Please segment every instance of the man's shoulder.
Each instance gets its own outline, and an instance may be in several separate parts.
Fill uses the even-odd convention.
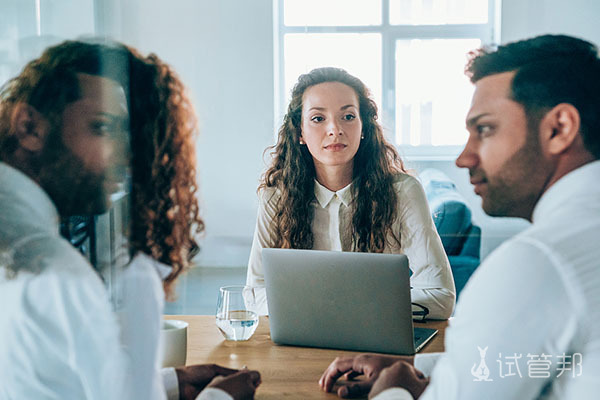
[[[29,292],[41,290],[49,294],[52,291],[63,292],[75,297],[98,296],[105,296],[105,290],[101,280],[88,261],[67,241],[57,235],[40,234],[25,238],[18,244],[8,256],[10,262],[8,275],[13,275],[15,279],[22,281]]]
[[[510,260],[512,265],[527,262],[524,260],[519,258],[519,256],[525,256],[535,258],[539,258],[540,255],[547,255],[546,249],[547,245],[540,239],[536,233],[535,227],[530,226],[505,241],[488,255],[484,261],[484,264],[494,262],[501,260],[504,262]]]

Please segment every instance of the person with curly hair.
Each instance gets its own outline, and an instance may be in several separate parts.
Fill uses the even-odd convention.
[[[131,177],[129,252],[133,262],[125,267],[119,283],[123,297],[119,314],[122,325],[122,339],[144,366],[152,366],[155,375],[163,374],[161,380],[157,375],[153,380],[155,387],[144,385],[151,370],[138,368],[133,371],[135,381],[140,382],[135,392],[142,398],[154,398],[165,390],[161,387],[161,381],[170,382],[169,398],[193,399],[210,383],[210,388],[202,392],[216,399],[245,398],[253,394],[261,379],[257,371],[239,371],[211,364],[176,368],[176,380],[171,368],[160,371],[155,367],[158,356],[159,335],[165,296],[172,297],[173,285],[180,274],[189,268],[191,259],[199,249],[195,236],[204,230],[204,223],[200,216],[197,197],[195,139],[197,131],[197,120],[185,86],[173,69],[154,54],[144,57],[134,49],[127,48],[130,55],[129,75],[131,149],[130,155]],[[211,384],[211,380],[218,376],[222,380]],[[225,393],[216,393],[215,389],[222,389]]]
[[[50,48],[25,66],[21,74],[5,84],[0,93],[0,301],[5,306],[0,318],[0,398],[154,399],[163,398],[193,399],[200,392],[199,398],[227,399],[252,397],[261,376],[255,371],[238,371],[214,365],[189,366],[166,371],[160,377],[158,354],[160,326],[164,297],[177,277],[186,267],[197,246],[193,235],[204,228],[195,196],[195,158],[192,139],[196,129],[193,111],[182,84],[171,69],[154,55],[144,57],[123,45],[68,41]],[[131,236],[128,247],[133,260],[124,270],[119,285],[123,295],[118,311],[120,327],[112,310],[104,285],[89,263],[58,232],[59,219],[75,215],[104,213],[110,206],[110,195],[123,187],[131,176]],[[215,376],[223,379],[211,383]]]
[[[407,173],[395,148],[386,141],[381,125],[377,121],[377,107],[364,83],[341,68],[317,68],[301,76],[292,91],[292,97],[272,153],[273,159],[259,186],[259,207],[255,232],[247,272],[247,284],[257,288],[257,309],[261,315],[268,313],[265,292],[261,253],[263,248],[286,248],[384,253],[402,253],[408,255],[411,272],[412,301],[429,309],[429,318],[446,319],[452,314],[455,302],[455,288],[448,260],[431,217],[424,192],[419,182]]]

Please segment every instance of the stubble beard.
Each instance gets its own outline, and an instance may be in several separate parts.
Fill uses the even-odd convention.
[[[50,143],[37,161],[39,170],[38,181],[53,201],[59,213],[63,217],[78,215],[89,215],[102,214],[108,210],[110,203],[108,196],[104,188],[105,176],[89,171],[82,160],[71,151],[63,142],[60,132],[53,132],[49,137],[55,139],[47,141]]]
[[[518,217],[530,220],[534,208],[543,192],[544,185],[547,180],[548,172],[548,161],[542,156],[541,149],[537,135],[528,133],[526,143],[511,157],[503,164],[498,174],[493,177],[487,177],[487,193],[482,198],[482,207],[486,214],[496,217]]]

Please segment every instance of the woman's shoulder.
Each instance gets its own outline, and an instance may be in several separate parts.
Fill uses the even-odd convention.
[[[415,187],[419,188],[422,186],[419,180],[415,177],[413,173],[409,172],[399,172],[394,175],[393,180],[393,184],[397,191],[414,189]]]
[[[273,204],[277,202],[277,201],[281,196],[281,190],[274,186],[263,186],[258,189],[258,195],[260,203],[269,203]]]

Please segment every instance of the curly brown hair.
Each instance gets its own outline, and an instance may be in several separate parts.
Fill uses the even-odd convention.
[[[314,239],[312,229],[313,211],[311,205],[315,197],[314,192],[315,169],[313,159],[307,147],[300,145],[303,96],[307,88],[324,82],[338,82],[349,86],[356,92],[359,102],[359,111],[363,126],[362,133],[364,137],[354,158],[353,179],[352,190],[354,194],[352,226],[353,251],[368,252],[383,252],[389,237],[400,244],[400,234],[392,231],[392,225],[396,216],[398,199],[393,186],[396,175],[405,172],[403,164],[395,148],[384,138],[382,126],[378,123],[377,106],[371,98],[368,88],[358,79],[342,69],[328,67],[315,69],[308,73],[300,76],[292,91],[292,97],[275,145],[268,148],[272,150],[273,162],[265,173],[259,186],[259,191],[266,188],[275,188],[279,195],[275,208],[274,224],[271,237],[271,247],[307,249],[312,248]]]
[[[155,55],[143,56],[133,49],[121,44],[89,41],[66,41],[49,48],[38,58],[27,64],[21,74],[5,84],[0,92],[0,160],[8,160],[17,148],[17,141],[11,127],[10,119],[16,103],[24,102],[34,107],[54,126],[61,126],[63,111],[66,105],[79,99],[81,95],[77,74],[82,73],[110,78],[118,82],[124,88],[129,106],[130,121],[132,182],[130,203],[130,253],[143,252],[174,268],[164,281],[165,293],[170,296],[172,283],[189,265],[189,259],[199,250],[195,236],[205,228],[199,213],[196,177],[196,161],[194,139],[197,129],[195,113],[181,81],[174,71]]]
[[[204,230],[204,223],[200,216],[196,193],[198,188],[196,172],[195,135],[197,131],[197,119],[183,84],[173,69],[154,54],[143,57],[133,49],[129,49],[132,56],[130,67],[130,116],[132,155],[131,222],[130,245],[132,253],[141,251],[172,267],[172,271],[164,280],[165,291],[170,298],[172,284],[181,272],[188,268],[190,259],[199,249],[194,235]]]

